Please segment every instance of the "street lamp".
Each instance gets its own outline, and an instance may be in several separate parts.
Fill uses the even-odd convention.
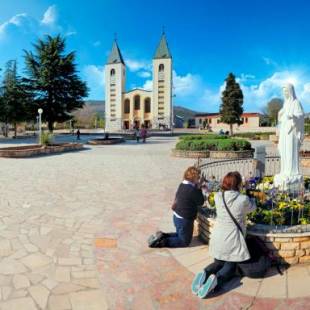
[[[39,144],[41,144],[41,143],[42,128],[40,127],[42,127],[41,122],[41,116],[43,112],[43,109],[41,108],[38,109],[39,119]]]
[[[36,135],[39,136],[39,116],[36,116]]]
[[[174,125],[174,115],[175,117],[174,112],[174,99],[176,96],[176,94],[173,94],[172,97],[171,104],[172,102],[172,107],[171,112],[172,110],[171,115],[171,133],[173,136],[173,131],[175,123]]]

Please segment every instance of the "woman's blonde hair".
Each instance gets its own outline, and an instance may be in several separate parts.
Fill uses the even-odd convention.
[[[194,182],[198,177],[199,179],[200,174],[200,170],[196,167],[194,166],[190,166],[192,167],[187,168],[185,172],[184,173],[184,177],[183,175],[184,180],[191,181],[189,182]]]

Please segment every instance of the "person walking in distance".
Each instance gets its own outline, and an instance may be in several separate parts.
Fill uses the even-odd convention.
[[[145,125],[142,125],[141,128],[141,134],[142,142],[145,143],[146,141],[147,134],[147,130]]]

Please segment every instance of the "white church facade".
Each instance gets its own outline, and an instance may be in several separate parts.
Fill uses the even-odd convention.
[[[126,66],[120,50],[116,41],[113,42],[112,49],[105,67],[105,125],[106,131],[115,132],[135,128],[139,128],[143,125],[151,129],[165,128],[170,129],[172,126],[173,115],[172,98],[172,57],[169,50],[165,34],[163,33],[159,44],[153,58],[153,87],[151,91],[137,88],[126,92]]]

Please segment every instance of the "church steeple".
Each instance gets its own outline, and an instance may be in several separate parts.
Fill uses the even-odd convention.
[[[116,38],[113,43],[111,52],[108,58],[107,64],[113,64],[120,63],[125,64],[121,53],[117,43]]]
[[[171,59],[172,57],[170,52],[168,46],[165,33],[163,31],[160,42],[157,48],[154,56],[153,59]]]

